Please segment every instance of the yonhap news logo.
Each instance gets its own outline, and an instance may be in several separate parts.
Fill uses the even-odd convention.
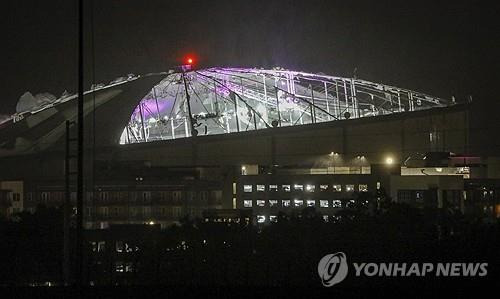
[[[392,262],[386,263],[372,263],[351,263],[354,270],[354,275],[357,277],[363,276],[368,277],[427,277],[431,276],[438,277],[483,277],[488,275],[488,263],[396,263]],[[346,254],[342,252],[326,255],[318,262],[318,274],[324,287],[330,287],[343,281],[347,276],[349,269]]]
[[[341,252],[338,252],[333,254],[329,254],[323,257],[320,261],[318,265],[318,273],[321,279],[322,284],[326,287],[330,287],[344,280],[348,273],[348,268],[347,259],[345,253]]]

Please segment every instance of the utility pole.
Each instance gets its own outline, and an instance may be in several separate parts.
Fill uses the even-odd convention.
[[[76,201],[77,205],[76,224],[76,285],[82,288],[83,284],[83,207],[83,158],[84,134],[83,117],[84,97],[83,86],[84,82],[83,47],[83,43],[84,37],[83,32],[84,28],[83,13],[83,0],[78,0],[78,106],[78,113],[77,122],[78,126],[77,167],[77,196]]]
[[[64,282],[65,286],[71,285],[73,281],[71,262],[72,262],[71,253],[72,249],[71,242],[71,217],[72,213],[71,202],[71,176],[77,173],[71,171],[71,160],[77,157],[71,154],[72,147],[70,143],[78,141],[76,138],[71,138],[71,126],[75,123],[68,120],[66,122],[66,133],[65,156],[65,189],[64,208],[63,247],[63,268]]]

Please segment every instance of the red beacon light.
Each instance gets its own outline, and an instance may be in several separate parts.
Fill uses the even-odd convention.
[[[183,60],[182,68],[184,71],[188,71],[192,70],[195,60],[196,59],[192,57],[194,56],[185,56]]]

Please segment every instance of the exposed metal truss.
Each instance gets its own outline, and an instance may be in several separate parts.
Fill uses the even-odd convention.
[[[192,116],[189,118],[182,73],[171,72],[142,99],[132,115],[129,124],[124,130],[120,140],[122,144],[181,138],[193,136],[191,121],[199,136],[247,131],[278,127],[290,126],[380,115],[452,105],[452,102],[415,91],[353,78],[346,78],[278,69],[269,70],[245,68],[211,68],[185,72],[190,100]]]

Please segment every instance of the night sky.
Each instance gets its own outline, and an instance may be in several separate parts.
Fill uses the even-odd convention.
[[[404,87],[447,98],[454,94],[459,101],[471,93],[477,102],[482,104],[499,102],[494,87],[499,84],[494,75],[500,65],[498,48],[499,34],[498,17],[500,12],[498,8],[485,6],[486,1],[450,1],[437,3],[421,1],[396,3],[380,1],[128,1],[99,0],[94,3],[92,13],[89,4],[86,13],[87,19],[86,52],[87,82],[108,82],[122,75],[166,70],[179,63],[185,53],[192,52],[199,56],[199,67],[214,66],[284,67],[291,69],[351,77],[356,67],[358,78]],[[0,114],[11,114],[20,95],[26,91],[34,93],[49,92],[59,96],[66,89],[71,92],[76,92],[76,1],[62,0],[34,1],[2,1],[0,28],[2,37],[1,74],[2,93]]]

